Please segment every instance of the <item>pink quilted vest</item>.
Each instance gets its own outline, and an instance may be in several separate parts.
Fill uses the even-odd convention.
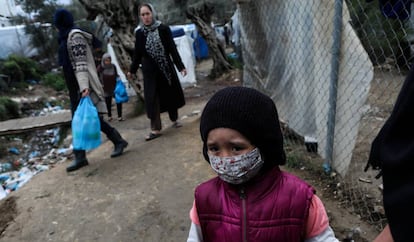
[[[263,176],[257,178],[251,183],[244,186],[234,186],[222,181],[220,178],[216,177],[198,186],[195,192],[195,200],[203,236],[204,242],[247,242],[278,241],[289,242],[304,241],[304,234],[306,221],[311,200],[315,190],[308,184],[296,177],[280,170],[277,166]]]

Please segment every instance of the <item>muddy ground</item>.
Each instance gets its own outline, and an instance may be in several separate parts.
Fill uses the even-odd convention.
[[[12,193],[0,202],[0,241],[153,241],[186,241],[190,222],[188,214],[192,204],[194,187],[214,175],[202,155],[198,128],[199,122],[199,115],[206,101],[215,91],[229,85],[241,85],[241,71],[236,71],[214,81],[208,80],[207,76],[211,67],[211,62],[205,62],[197,65],[198,86],[185,88],[187,105],[178,111],[184,127],[178,129],[172,128],[166,113],[162,116],[164,128],[162,137],[148,142],[144,141],[144,137],[149,131],[149,122],[145,115],[134,116],[134,107],[136,101],[132,100],[125,106],[126,120],[122,122],[114,121],[110,123],[116,127],[129,143],[124,155],[116,158],[109,158],[113,146],[104,138],[103,145],[87,154],[90,165],[70,174],[66,173],[65,169],[69,161],[57,164],[51,169],[37,175],[18,191]],[[285,168],[313,184],[325,205],[337,236],[341,241],[352,234],[355,242],[362,241],[371,241],[378,232],[374,228],[354,214],[337,199],[329,184],[325,183],[317,172],[308,172],[305,164],[300,164],[297,169]]]

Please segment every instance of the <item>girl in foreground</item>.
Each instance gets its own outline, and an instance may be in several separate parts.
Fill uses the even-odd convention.
[[[238,241],[273,241],[338,242],[331,227],[324,207],[321,201],[315,194],[315,190],[304,181],[292,175],[280,170],[279,165],[283,165],[286,160],[283,145],[283,140],[276,108],[274,102],[267,96],[254,89],[243,87],[228,87],[217,92],[208,102],[203,111],[200,122],[200,131],[203,144],[203,152],[204,156],[218,176],[199,185],[195,190],[195,198],[193,206],[190,212],[190,217],[192,222],[187,242],[204,241],[225,242]]]

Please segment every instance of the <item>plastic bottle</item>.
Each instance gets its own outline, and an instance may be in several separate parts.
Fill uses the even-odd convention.
[[[11,170],[12,170],[12,164],[8,162],[6,163],[4,163],[0,164],[0,173],[7,172]]]
[[[2,185],[0,185],[0,200],[1,200],[7,196],[7,193],[4,189]]]
[[[19,150],[17,148],[13,147],[11,149],[10,147],[8,151],[13,154],[17,154],[16,155],[20,154]]]

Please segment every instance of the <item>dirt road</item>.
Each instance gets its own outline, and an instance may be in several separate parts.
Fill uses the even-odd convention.
[[[68,175],[65,170],[70,161],[56,165],[53,169],[39,174],[19,190],[11,194],[0,203],[1,220],[3,225],[8,224],[0,236],[0,241],[184,241],[187,236],[190,223],[188,213],[192,204],[194,187],[200,182],[212,176],[208,164],[202,159],[200,139],[198,133],[198,118],[206,99],[217,87],[209,88],[199,87],[186,89],[187,104],[179,111],[183,127],[178,129],[172,128],[166,114],[162,115],[164,130],[160,138],[147,142],[143,140],[148,131],[149,122],[145,115],[129,117],[123,122],[111,122],[130,143],[122,157],[110,158],[112,144],[105,139],[101,146],[87,154],[90,165]],[[128,112],[132,113],[132,101]]]
[[[145,115],[129,117],[123,122],[111,122],[130,143],[123,156],[115,158],[109,158],[113,146],[107,140],[98,148],[88,154],[90,165],[70,174],[66,173],[65,169],[69,161],[57,165],[52,169],[36,176],[27,184],[0,202],[0,225],[7,225],[0,228],[0,241],[141,241],[145,242],[174,241],[186,241],[190,222],[188,215],[193,199],[193,190],[197,184],[214,176],[201,153],[201,143],[198,129],[200,112],[209,96],[217,89],[227,85],[237,85],[241,82],[233,82],[240,77],[228,76],[225,81],[206,84],[200,83],[198,87],[186,89],[185,93],[187,101],[186,106],[179,111],[183,127],[178,129],[169,127],[170,123],[166,114],[162,116],[164,127],[163,134],[160,138],[147,142],[143,140],[148,131],[149,123]],[[333,199],[322,197],[333,220],[338,237],[344,237],[346,230],[356,227],[360,228],[367,240],[354,240],[359,241],[371,240],[375,231],[352,215],[339,208]]]
[[[200,144],[194,136],[198,129],[196,120],[186,121],[181,129],[166,129],[163,136],[150,142],[144,142],[146,119],[141,120],[129,119],[118,128],[130,144],[124,156],[113,159],[109,158],[112,146],[108,141],[88,155],[90,166],[68,175],[65,170],[66,164],[61,164],[49,171],[37,176],[28,184],[14,194],[17,201],[17,215],[3,235],[0,241],[183,241],[187,234],[189,223],[187,212],[191,206],[193,186],[209,176],[207,165],[200,158]]]

